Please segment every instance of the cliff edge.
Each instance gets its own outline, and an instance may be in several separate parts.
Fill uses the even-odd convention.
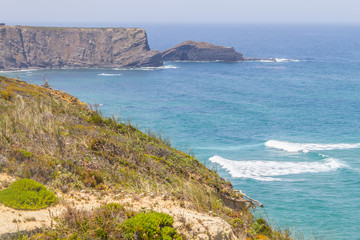
[[[145,30],[136,28],[76,28],[42,27],[10,26],[0,26],[0,70],[8,70],[28,68],[52,68],[75,67],[83,68],[90,67],[155,67],[162,66],[161,53],[156,50],[150,50]]]
[[[243,55],[235,51],[234,47],[229,47],[219,46],[204,42],[185,41],[169,49],[162,52],[162,59],[165,61],[224,61],[231,62],[240,61],[244,61]]]
[[[0,239],[28,239],[185,239],[250,240],[260,239],[293,240],[285,234],[273,228],[262,218],[255,220],[249,208],[256,206],[256,202],[240,192],[233,189],[231,184],[193,157],[170,146],[169,142],[157,137],[153,134],[145,134],[128,123],[122,123],[113,118],[105,118],[75,97],[61,91],[30,84],[19,80],[0,76],[0,235]],[[28,187],[14,189],[15,179],[30,179],[44,185],[55,193],[59,201],[45,209],[31,205],[36,189]],[[162,219],[166,219],[166,225],[159,225]],[[29,201],[14,196],[26,196]],[[162,237],[154,237],[159,233]],[[164,238],[170,234],[171,238]],[[31,211],[18,209],[31,209]]]

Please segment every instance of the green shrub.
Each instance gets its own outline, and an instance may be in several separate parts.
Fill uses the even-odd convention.
[[[20,156],[19,156],[21,159],[30,158],[34,156],[34,153],[23,150],[18,150],[18,152]]]
[[[173,221],[172,217],[168,215],[163,213],[153,212],[149,212],[147,213],[140,213],[131,218],[127,219],[121,226],[123,233],[123,237],[126,239],[142,239],[147,240],[151,239],[168,240],[175,239],[179,240],[182,239],[175,230],[172,225],[174,221]]]
[[[11,100],[12,96],[13,98],[13,93],[9,91],[4,90],[0,90],[0,97],[6,100]]]
[[[90,116],[89,122],[98,125],[102,124],[104,120],[102,116],[96,112]]]
[[[260,218],[256,220],[257,221],[253,223],[251,227],[251,232],[253,235],[257,235],[260,234],[264,235],[270,238],[272,237],[272,234],[273,232],[271,228],[267,222],[262,218]]]
[[[122,211],[124,210],[124,206],[121,205],[117,203],[110,203],[106,205],[105,204],[104,208],[109,211],[117,211],[121,210]]]
[[[231,223],[229,224],[236,228],[240,228],[244,226],[244,222],[243,220],[238,218],[236,218],[232,219],[229,223]]]
[[[16,209],[29,210],[33,210],[45,208],[52,205],[56,203],[57,199],[54,193],[48,190],[47,190],[45,186],[33,180],[29,179],[20,179],[12,184],[9,188],[0,191],[0,201],[6,206]]]

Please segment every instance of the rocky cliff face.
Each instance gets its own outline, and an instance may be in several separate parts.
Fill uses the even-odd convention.
[[[165,61],[218,61],[216,60],[223,61],[230,61],[228,62],[237,61],[244,61],[243,54],[236,52],[234,48],[230,47],[218,46],[204,42],[185,41],[172,48],[162,52],[162,59]]]
[[[156,67],[162,65],[161,55],[159,51],[154,50],[150,50],[145,30],[134,28],[64,28],[42,27],[6,26],[0,26],[0,69],[5,70],[25,68],[50,68],[73,67]]]

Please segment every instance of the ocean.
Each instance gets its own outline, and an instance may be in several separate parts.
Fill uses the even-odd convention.
[[[151,49],[165,50],[185,40],[204,41],[219,45],[232,46],[246,57],[278,59],[276,62],[259,61],[230,63],[222,62],[165,62],[164,68],[120,69],[64,69],[6,72],[0,74],[19,78],[31,83],[42,84],[43,77],[47,78],[51,87],[65,91],[90,104],[101,104],[100,109],[105,116],[116,116],[122,121],[130,121],[144,131],[152,130],[171,140],[172,146],[194,155],[209,168],[217,170],[220,175],[231,182],[235,189],[240,189],[247,195],[261,202],[266,207],[255,212],[282,228],[288,227],[295,233],[303,234],[306,238],[315,237],[327,239],[359,239],[360,219],[360,26],[356,25],[212,25],[160,25],[142,24],[147,31]]]

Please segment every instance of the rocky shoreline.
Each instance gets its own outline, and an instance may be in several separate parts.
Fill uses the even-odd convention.
[[[146,31],[142,29],[134,28],[71,28],[49,27],[11,26],[0,26],[0,71],[31,69],[81,68],[127,68],[150,67],[162,67],[164,61],[217,61],[230,62],[261,61],[276,62],[276,59],[262,59],[245,57],[232,47],[219,46],[204,42],[185,41],[165,51],[151,50],[149,46]]]

